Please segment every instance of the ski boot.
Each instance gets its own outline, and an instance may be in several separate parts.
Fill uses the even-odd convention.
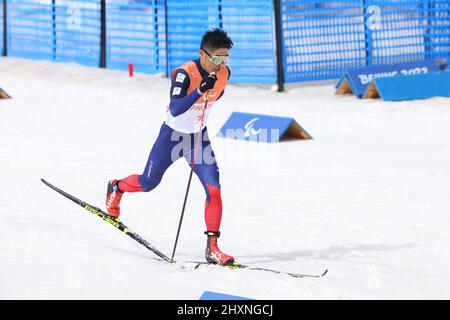
[[[231,256],[224,253],[218,248],[217,241],[218,237],[220,237],[220,232],[204,231],[207,236],[207,244],[205,252],[205,257],[206,261],[213,264],[228,265],[233,265],[234,261],[234,257]]]
[[[120,191],[118,187],[118,180],[112,180],[108,182],[108,183],[106,199],[106,208],[109,215],[115,218],[118,218],[120,214],[120,204],[121,198],[124,192]]]

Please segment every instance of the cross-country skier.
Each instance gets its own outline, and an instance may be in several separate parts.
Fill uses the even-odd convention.
[[[234,263],[234,258],[222,252],[217,245],[222,214],[222,204],[219,179],[219,170],[210,143],[206,126],[208,116],[215,101],[221,98],[230,76],[230,69],[226,66],[229,50],[234,44],[225,31],[216,28],[206,32],[202,38],[199,53],[201,58],[186,63],[171,72],[170,102],[167,111],[167,119],[162,125],[158,137],[151,150],[145,169],[141,175],[134,174],[122,179],[109,181],[107,190],[106,207],[109,214],[114,217],[120,217],[120,202],[124,192],[148,192],[154,189],[160,182],[166,170],[177,160],[183,156],[190,166],[195,158],[194,171],[200,180],[206,193],[205,215],[207,242],[205,257],[208,262],[223,265]],[[201,141],[196,149],[196,143],[199,132],[203,135]],[[206,100],[208,101],[206,110],[204,109]],[[193,151],[197,150],[195,157]]]

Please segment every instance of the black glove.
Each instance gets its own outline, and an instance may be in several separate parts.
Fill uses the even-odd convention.
[[[209,75],[204,77],[201,82],[198,89],[199,93],[203,94],[204,93],[209,90],[213,89],[214,86],[217,80],[217,78],[215,74],[211,74]]]

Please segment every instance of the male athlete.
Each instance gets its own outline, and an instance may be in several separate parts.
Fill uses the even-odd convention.
[[[222,252],[217,245],[222,214],[222,205],[219,178],[219,171],[209,140],[206,125],[207,119],[215,101],[222,97],[230,75],[230,70],[226,65],[228,58],[228,53],[234,44],[225,31],[216,28],[206,32],[203,36],[199,52],[201,58],[186,63],[171,72],[171,82],[170,101],[167,111],[167,118],[161,127],[159,135],[151,150],[148,160],[142,175],[134,174],[122,179],[109,181],[107,190],[106,207],[109,214],[114,217],[119,217],[121,196],[126,192],[148,192],[154,189],[160,182],[166,170],[177,160],[183,156],[191,166],[195,158],[194,171],[200,180],[206,193],[205,215],[207,242],[205,253],[206,260],[211,263],[225,265],[234,263],[234,258]],[[202,135],[199,145],[195,145],[199,134]],[[203,157],[206,149],[209,156]],[[183,145],[180,149],[180,140]]]

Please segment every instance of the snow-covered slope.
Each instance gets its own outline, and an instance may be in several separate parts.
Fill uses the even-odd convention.
[[[163,121],[168,100],[169,80],[161,76],[139,74],[130,79],[127,73],[72,65],[1,58],[0,63],[0,86],[14,98],[0,101],[0,298],[25,299],[198,299],[205,290],[260,299],[377,299],[450,298],[450,195],[450,99],[443,98],[395,103],[334,96],[333,84],[292,87],[285,94],[254,86],[230,85],[212,112],[208,126],[220,168],[224,211],[220,244],[223,250],[233,255],[242,263],[286,270],[316,273],[328,268],[330,273],[322,279],[299,279],[247,270],[234,271],[212,266],[197,270],[172,267],[151,259],[152,253],[97,218],[55,193],[39,181],[43,178],[95,205],[103,206],[107,180],[142,172],[149,152]],[[188,165],[181,159],[168,170],[159,187],[150,193],[126,194],[122,202],[122,220],[162,251],[171,254],[189,173]],[[233,111],[292,116],[313,136],[314,140],[269,144],[249,143],[213,137]],[[176,256],[180,259],[202,259],[205,244],[203,211],[205,196],[199,181],[193,180]]]

